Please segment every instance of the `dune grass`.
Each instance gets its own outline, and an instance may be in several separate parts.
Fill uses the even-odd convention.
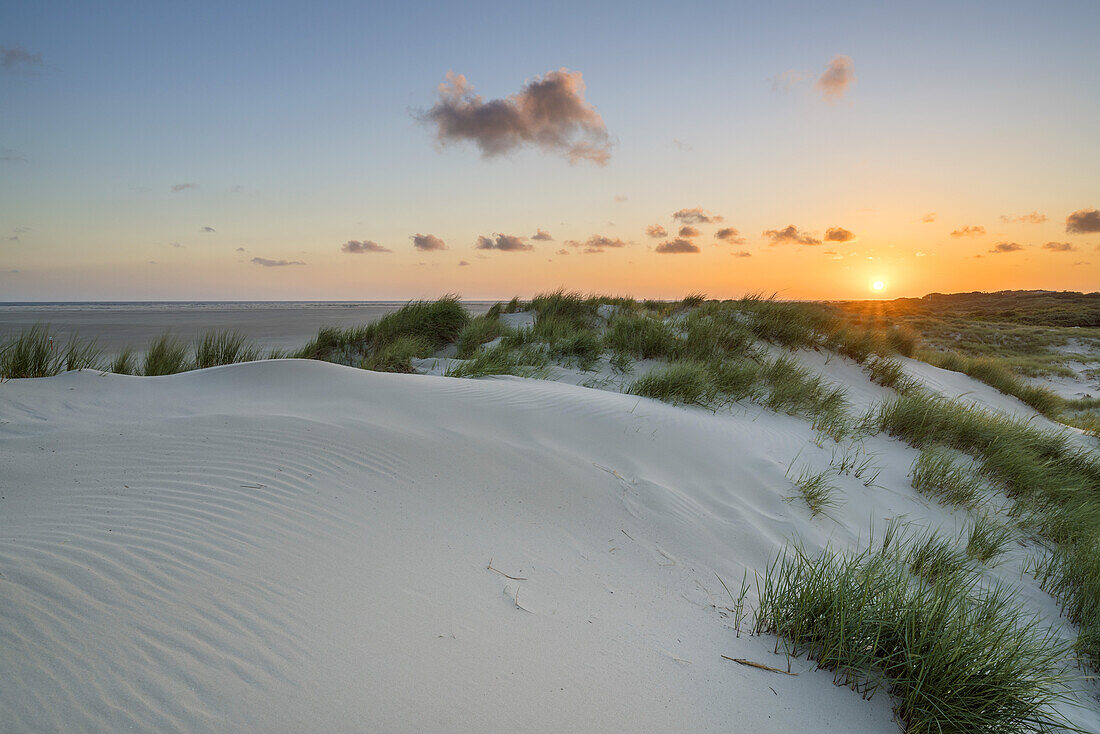
[[[546,375],[546,369],[549,359],[544,351],[531,345],[515,348],[502,344],[490,349],[483,349],[475,353],[472,358],[449,366],[444,374],[449,377],[469,378],[496,375],[513,375],[525,377],[542,377]]]
[[[506,329],[499,319],[499,315],[494,316],[491,313],[472,318],[467,322],[457,338],[457,344],[456,359],[470,359],[482,345],[504,334]]]
[[[134,375],[138,374],[138,368],[132,347],[127,346],[112,361],[109,367],[109,371],[115,374]]]
[[[996,558],[1005,552],[1013,537],[1012,530],[989,516],[983,514],[975,517],[969,526],[965,551],[968,557],[974,560],[988,565]]]
[[[258,349],[249,343],[243,335],[234,331],[207,331],[195,342],[193,350],[193,364],[198,369],[244,362],[254,361],[260,358],[260,353]]]
[[[1067,617],[1078,626],[1077,652],[1084,664],[1100,669],[1100,604],[1089,600],[1100,599],[1100,565],[1095,562],[1100,535],[1100,463],[1095,454],[1070,442],[1065,432],[1042,431],[1030,423],[917,391],[888,402],[873,411],[877,427],[920,448],[940,444],[969,454],[977,461],[980,475],[1003,488],[1016,503],[1015,513],[1029,517],[1037,532],[1053,544],[1052,559],[1041,575],[1041,582],[1062,604]]]
[[[982,482],[971,469],[963,464],[953,452],[941,446],[929,445],[922,449],[911,470],[912,486],[918,491],[943,503],[971,509],[980,505]]]
[[[74,336],[63,345],[51,337],[49,326],[44,324],[35,324],[28,329],[0,344],[0,379],[36,378],[56,375],[63,371],[87,368],[99,368],[102,360],[102,350],[94,340],[84,340]]]
[[[606,348],[640,359],[670,358],[677,354],[678,348],[678,340],[667,323],[635,312],[615,316],[611,321],[607,330],[603,337],[603,343]]]
[[[916,583],[908,565],[889,553],[870,550],[856,555],[825,551],[814,557],[797,548],[782,553],[764,574],[754,625],[755,632],[774,634],[786,642],[790,655],[805,655],[833,674],[835,682],[853,687],[869,698],[882,685],[896,700],[895,713],[907,732],[933,733],[1055,731],[1068,724],[1054,707],[1072,699],[1062,662],[1067,651],[1054,632],[1015,606],[1011,592],[1001,587],[980,585],[972,574],[957,574],[947,568],[926,583]]]
[[[160,376],[174,374],[186,371],[192,368],[192,364],[188,359],[188,348],[183,342],[166,333],[151,344],[145,354],[142,373],[147,376]]]
[[[448,295],[434,301],[419,301],[411,302],[371,324],[349,328],[323,327],[312,341],[294,353],[294,357],[330,361],[352,365],[371,364],[370,370],[390,366],[404,372],[409,361],[401,356],[426,357],[458,339],[471,318],[456,295]],[[412,350],[414,344],[422,349]]]
[[[827,514],[827,511],[839,507],[840,503],[835,494],[838,488],[831,482],[836,473],[832,467],[822,471],[814,471],[810,466],[802,466],[796,476],[791,476],[791,466],[787,471],[787,477],[799,492],[798,498],[803,500],[811,512],[811,517],[816,517],[821,514]]]
[[[704,363],[683,361],[674,363],[666,367],[654,370],[634,381],[628,389],[630,394],[653,398],[675,404],[696,405],[712,409],[717,406],[720,393],[714,383],[712,365]]]

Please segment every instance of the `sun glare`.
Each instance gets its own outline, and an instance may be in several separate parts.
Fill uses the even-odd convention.
[[[883,291],[885,287],[885,283],[881,280],[876,280],[871,283],[871,289],[877,292]]]

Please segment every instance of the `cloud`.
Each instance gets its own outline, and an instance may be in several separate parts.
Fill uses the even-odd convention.
[[[808,233],[799,231],[797,227],[793,225],[789,225],[781,230],[767,230],[762,233],[763,237],[770,240],[772,246],[780,244],[795,244],[812,246],[821,245],[821,240],[815,238]]]
[[[837,55],[829,63],[825,72],[817,79],[816,86],[822,93],[825,99],[829,101],[835,101],[841,99],[851,84],[855,81],[853,60],[848,56],[844,55]]]
[[[1066,220],[1066,232],[1075,234],[1082,233],[1095,233],[1100,232],[1100,210],[1094,209],[1081,209],[1070,214]]]
[[[6,148],[0,148],[0,160],[11,163],[27,163],[28,159],[26,155],[20,153],[14,149]]]
[[[540,241],[553,241],[554,238],[547,232],[537,228],[536,234],[529,239]]]
[[[349,240],[341,246],[341,251],[345,253],[354,254],[361,254],[369,252],[375,252],[388,253],[393,251],[373,241],[367,240],[361,241]]]
[[[460,260],[458,264],[459,267],[465,267],[470,265],[470,263],[464,260]]]
[[[570,254],[568,250],[562,249],[558,249],[555,254],[560,255],[568,255]]]
[[[662,225],[657,224],[647,226],[646,231],[647,236],[654,238],[664,238],[668,236],[667,230]]]
[[[41,54],[31,53],[22,46],[6,47],[0,46],[0,67],[7,71],[18,72],[34,73],[45,66]]]
[[[482,250],[517,251],[529,251],[533,249],[533,245],[525,243],[521,237],[496,233],[492,237],[479,236],[477,240],[476,248]]]
[[[259,257],[255,257],[251,259],[251,263],[265,267],[278,267],[298,265],[306,265],[306,263],[301,261],[275,260]]]
[[[1002,242],[995,245],[989,251],[990,253],[997,254],[1016,252],[1025,249],[1024,246],[1014,242]]]
[[[207,233],[215,233],[216,231],[213,227],[205,226],[203,226],[200,230],[200,232]]]
[[[675,138],[668,144],[674,148],[686,152],[693,151],[693,146],[677,138]]]
[[[827,241],[843,243],[853,241],[857,238],[852,232],[841,227],[831,227],[826,230],[824,239]]]
[[[616,203],[623,203],[627,201],[628,201],[628,197],[624,195],[615,195],[614,199]]]
[[[731,254],[736,257],[743,258],[752,257],[751,253],[743,251],[732,252]]]
[[[779,91],[788,92],[799,83],[806,79],[806,73],[795,69],[789,69],[769,79],[773,91]]]
[[[919,221],[924,224],[931,223],[935,222],[936,218],[936,212],[931,212],[924,215]]]
[[[241,247],[239,247],[235,249],[238,252],[246,252],[245,248]]]
[[[736,228],[729,227],[718,230],[715,235],[717,239],[724,241],[730,244],[745,244],[746,240]]]
[[[628,243],[620,239],[607,237],[600,235],[593,235],[587,240],[583,242],[572,240],[568,240],[563,244],[576,248],[583,248],[583,253],[589,254],[602,252],[610,248],[620,248],[625,247]]]
[[[417,114],[419,120],[436,125],[437,140],[443,145],[460,141],[473,141],[485,158],[506,154],[522,146],[533,145],[545,151],[564,155],[572,163],[586,161],[605,166],[610,158],[611,142],[602,117],[584,98],[585,86],[581,73],[561,68],[527,82],[518,93],[502,99],[485,100],[475,92],[463,75],[447,72],[446,81],[437,87],[438,99],[431,109]]]
[[[421,234],[418,233],[409,237],[413,241],[413,245],[417,250],[424,251],[429,251],[446,250],[447,248],[443,240],[431,234]]]
[[[1045,243],[1041,247],[1044,249],[1057,252],[1068,252],[1078,250],[1075,246],[1067,242],[1052,242],[1054,241]]]
[[[678,233],[680,237],[685,237],[689,238],[698,236],[701,232],[696,228],[689,225],[684,225],[680,228]]]
[[[1020,223],[1041,224],[1048,220],[1047,216],[1034,211],[1030,213],[1017,216],[1005,215],[1000,216],[1001,221],[1008,223]]]
[[[680,238],[675,239],[661,243],[655,249],[657,253],[666,254],[680,254],[697,253],[701,251],[698,246],[686,239]]]
[[[724,218],[713,214],[701,208],[694,208],[688,209],[684,208],[676,212],[672,216],[673,219],[688,224],[707,224],[724,222]]]
[[[190,189],[194,189],[198,187],[198,184],[192,183],[178,183],[180,184],[175,184],[170,187],[171,193],[178,193]]]
[[[168,245],[174,248],[183,248],[183,246],[180,242],[176,241],[172,241]]]
[[[958,238],[960,237],[981,236],[985,235],[986,231],[984,227],[979,225],[967,225],[951,232],[950,236]]]

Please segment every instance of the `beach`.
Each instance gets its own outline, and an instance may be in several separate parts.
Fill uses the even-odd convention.
[[[966,509],[937,503],[915,489],[909,473],[922,452],[885,433],[833,440],[803,418],[746,399],[715,410],[630,394],[607,362],[586,370],[559,365],[538,379],[505,375],[471,379],[442,376],[461,361],[442,354],[417,361],[419,374],[383,373],[315,360],[274,359],[145,378],[88,369],[0,384],[0,678],[0,712],[15,731],[715,731],[897,732],[893,698],[884,690],[868,700],[752,624],[764,573],[794,543],[808,553],[866,549],[894,520],[963,537],[974,519]],[[1018,588],[1017,604],[1057,631],[1059,644],[1074,640],[1057,604],[1025,570],[1037,548],[1022,535],[979,571],[985,579]],[[1053,428],[1054,424],[1023,403],[963,374],[899,356],[902,371],[937,394]],[[894,390],[870,381],[858,362],[823,349],[777,350],[843,391],[853,414],[892,399]],[[834,504],[819,515],[799,495],[797,472],[830,470],[840,462],[850,468],[833,472]],[[1094,685],[1080,680],[1056,711],[1087,731],[1100,729]],[[1008,510],[1008,499],[993,493],[989,512]],[[635,377],[658,369],[640,361]],[[1091,451],[1093,438],[1072,438]]]

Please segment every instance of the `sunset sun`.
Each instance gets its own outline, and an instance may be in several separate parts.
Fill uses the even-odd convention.
[[[885,289],[885,285],[884,281],[880,280],[875,280],[870,284],[873,291],[880,292]]]

